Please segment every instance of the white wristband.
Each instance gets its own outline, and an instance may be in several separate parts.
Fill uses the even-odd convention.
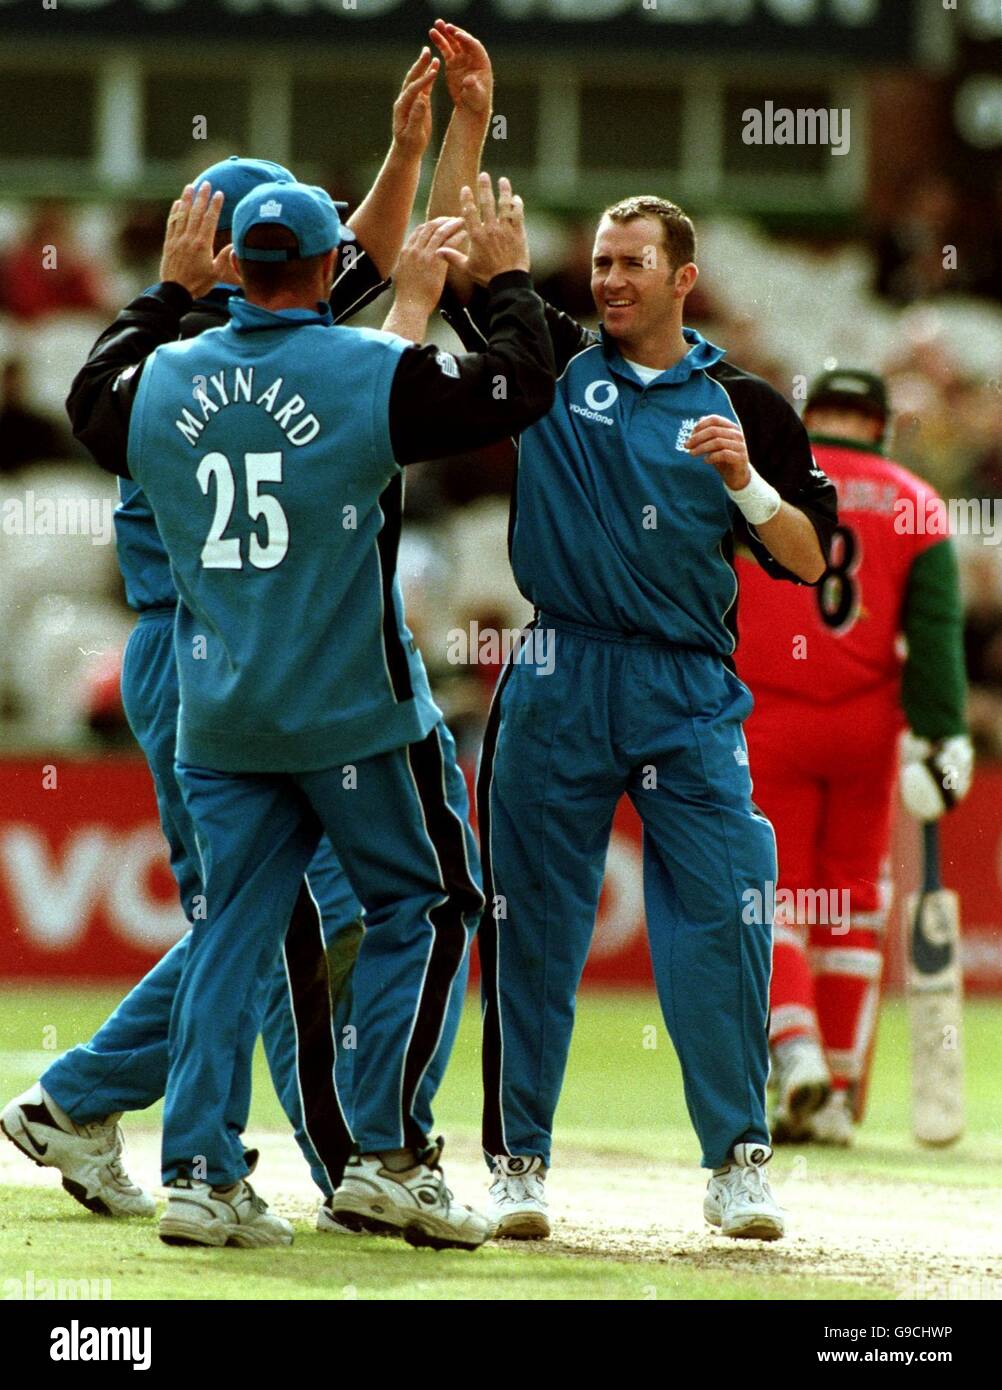
[[[782,500],[777,490],[763,478],[750,466],[750,481],[740,490],[726,489],[728,495],[735,503],[750,524],[758,525],[769,521],[779,512]]]

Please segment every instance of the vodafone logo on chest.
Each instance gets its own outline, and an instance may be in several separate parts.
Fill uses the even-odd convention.
[[[609,426],[614,424],[613,417],[603,413],[613,406],[619,395],[618,387],[611,380],[601,379],[589,384],[584,393],[584,406],[572,401],[569,407],[570,411],[589,420]]]

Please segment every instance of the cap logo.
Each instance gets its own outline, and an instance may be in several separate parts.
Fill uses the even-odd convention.
[[[260,205],[259,216],[264,217],[277,217],[281,215],[282,211],[282,206],[276,199],[272,199]]]

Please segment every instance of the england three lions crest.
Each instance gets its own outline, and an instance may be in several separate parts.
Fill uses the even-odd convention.
[[[686,418],[682,423],[679,429],[675,445],[676,451],[685,451],[686,447],[695,427],[697,422],[695,418]]]

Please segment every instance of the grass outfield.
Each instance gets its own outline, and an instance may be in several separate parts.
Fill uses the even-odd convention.
[[[198,1281],[192,1281],[194,1252],[161,1246],[145,1221],[102,1222],[71,1202],[47,1173],[44,1186],[16,1185],[21,1174],[35,1173],[5,1143],[5,1183],[0,1196],[0,1297],[15,1297],[13,1281],[36,1280],[109,1280],[112,1298],[406,1298],[410,1299],[891,1298],[897,1296],[890,1274],[847,1261],[848,1278],[821,1274],[805,1281],[803,1265],[786,1261],[784,1246],[734,1246],[699,1232],[713,1258],[690,1258],[693,1243],[665,1237],[665,1251],[621,1258],[603,1251],[601,1238],[527,1247],[493,1245],[475,1254],[415,1252],[393,1241],[323,1237],[312,1230],[305,1198],[297,1204],[296,1242],[290,1251],[197,1251]],[[683,1106],[679,1071],[653,995],[589,995],[582,997],[568,1077],[558,1116],[555,1169],[573,1170],[580,1154],[597,1164],[595,1183],[601,1211],[603,1169],[614,1177],[618,1161],[645,1179],[667,1169],[687,1182],[699,1155]],[[962,1142],[948,1151],[922,1151],[910,1141],[906,1026],[903,1006],[891,1001],[882,1015],[870,1113],[860,1144],[852,1151],[783,1150],[774,1162],[775,1178],[784,1186],[804,1174],[829,1186],[839,1202],[850,1202],[854,1185],[886,1184],[893,1197],[920,1208],[935,1186],[1002,1188],[1002,1098],[997,1080],[1002,1005],[972,1002],[966,1013],[968,1130]],[[4,1022],[0,1058],[0,1096],[6,1098],[27,1086],[53,1054],[89,1036],[117,998],[108,990],[38,988],[0,990]],[[437,1106],[437,1121],[455,1149],[472,1157],[479,1104],[478,1020],[471,1004]],[[249,1141],[286,1130],[259,1051]],[[159,1107],[128,1118],[127,1133],[148,1150],[161,1113]],[[696,1231],[701,1183],[694,1172],[684,1214]],[[282,1204],[263,1163],[260,1183],[267,1196]],[[464,1181],[461,1195],[468,1200],[477,1190]]]
[[[0,1298],[11,1298],[10,1276],[23,1283],[31,1267],[37,1297],[45,1295],[38,1281],[64,1279],[77,1285],[77,1297],[103,1298],[122,1299],[291,1300],[545,1300],[752,1299],[766,1301],[799,1299],[852,1300],[875,1297],[873,1290],[851,1281],[821,1280],[808,1290],[789,1277],[758,1276],[750,1287],[746,1275],[673,1269],[667,1264],[621,1262],[546,1254],[541,1248],[489,1245],[474,1253],[414,1251],[401,1242],[371,1238],[340,1239],[318,1234],[306,1222],[296,1222],[295,1244],[288,1250],[189,1250],[170,1248],[151,1238],[149,1223],[135,1220],[101,1224],[80,1208],[79,1218],[59,1189],[52,1191],[3,1189],[0,1222]],[[30,1228],[30,1251],[24,1248]]]

